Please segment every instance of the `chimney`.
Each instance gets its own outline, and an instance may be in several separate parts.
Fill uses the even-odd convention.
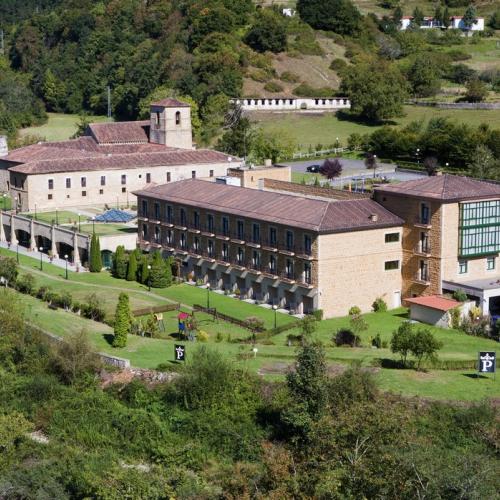
[[[7,137],[5,136],[0,136],[0,157],[4,157],[8,155],[9,152],[8,149]]]
[[[374,213],[371,213],[369,217],[372,222],[377,222],[378,220],[378,215]]]

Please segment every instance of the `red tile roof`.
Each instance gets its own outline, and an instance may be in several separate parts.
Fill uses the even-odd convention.
[[[244,188],[200,180],[189,180],[155,186],[148,189],[134,192],[133,194],[154,199],[167,200],[173,202],[274,223],[297,227],[324,233],[331,233],[401,226],[404,221],[371,199],[331,201],[307,198],[294,195]]]
[[[14,166],[9,169],[10,171],[33,175],[42,174],[64,172],[127,169],[158,166],[177,166],[199,164],[222,163],[229,162],[230,156],[220,152],[209,150],[196,150],[170,149],[162,147],[162,151],[130,154],[118,154],[96,155],[81,158],[77,157],[36,161]]]
[[[457,301],[440,296],[436,295],[430,296],[424,296],[412,298],[405,299],[406,302],[410,304],[414,304],[438,310],[445,312],[456,307],[461,305],[461,303]]]
[[[190,105],[184,102],[182,102],[176,99],[171,98],[167,98],[154,102],[151,103],[151,106],[170,107],[175,107],[173,108],[182,107],[190,107]]]
[[[375,193],[381,193],[396,194],[404,196],[440,200],[444,202],[454,202],[477,199],[494,198],[500,198],[500,185],[493,183],[460,176],[446,174],[435,176],[427,177],[420,179],[407,181],[375,188]]]
[[[115,144],[138,143],[149,143],[149,130],[150,122],[146,120],[144,121],[122,122],[94,123],[89,125],[88,130],[98,143],[103,144]]]

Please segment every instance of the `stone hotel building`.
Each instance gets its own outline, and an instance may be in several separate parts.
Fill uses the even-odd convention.
[[[451,175],[443,175],[376,187],[373,198],[352,198],[332,199],[245,188],[196,180],[160,185],[137,191],[139,216],[139,245],[146,251],[160,250],[181,262],[183,275],[209,282],[214,289],[239,290],[242,296],[259,300],[301,313],[323,308],[326,316],[344,316],[352,305],[357,305],[364,311],[369,311],[374,300],[381,296],[390,307],[397,307],[407,298],[462,289],[482,307],[485,313],[500,313],[500,274],[498,268],[498,255],[500,251],[500,185]]]

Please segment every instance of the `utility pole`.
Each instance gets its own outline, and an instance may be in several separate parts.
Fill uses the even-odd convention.
[[[109,121],[111,118],[111,90],[109,84],[107,87],[107,115]]]

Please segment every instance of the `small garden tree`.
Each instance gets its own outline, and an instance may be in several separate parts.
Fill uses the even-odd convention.
[[[343,168],[342,163],[336,158],[331,159],[326,159],[323,164],[320,168],[320,173],[328,179],[330,180],[340,176],[342,172]]]
[[[419,370],[423,359],[429,359],[431,360],[436,358],[436,352],[442,347],[443,343],[437,340],[429,329],[419,329],[413,334],[412,344],[410,350],[417,360],[416,370]]]
[[[138,281],[143,284],[148,284],[149,275],[150,269],[149,271],[148,267],[150,264],[150,259],[149,255],[143,255],[140,264],[138,271],[138,277],[137,281]]]
[[[137,251],[135,250],[130,254],[129,258],[127,272],[126,280],[129,281],[136,281],[137,277]]]
[[[131,314],[129,300],[129,296],[124,293],[120,293],[117,306],[116,308],[114,326],[114,337],[112,343],[113,347],[125,347],[127,343],[127,336],[130,332],[131,326]]]
[[[16,261],[14,258],[8,257],[0,256],[0,277],[2,277],[7,281],[10,286],[14,286],[18,273],[18,266]]]
[[[408,354],[409,354],[413,345],[413,339],[414,333],[413,329],[412,324],[408,322],[405,322],[399,326],[398,330],[393,333],[390,343],[391,350],[393,353],[397,353],[401,355],[402,366],[406,366]]]
[[[90,252],[89,271],[95,273],[101,271],[103,266],[102,264],[102,260],[100,248],[100,244],[99,237],[94,233],[91,239]]]
[[[113,264],[112,268],[113,274],[116,278],[125,279],[127,274],[127,255],[126,257],[124,246],[120,245],[117,248],[113,257]]]
[[[488,94],[488,90],[485,84],[480,80],[476,78],[473,78],[466,83],[466,92],[465,97],[467,101],[472,102],[480,102],[484,100]]]
[[[169,261],[163,259],[159,252],[155,252],[152,259],[150,272],[149,277],[149,283],[151,287],[158,288],[164,288],[170,285],[172,281],[172,276],[171,267]]]

